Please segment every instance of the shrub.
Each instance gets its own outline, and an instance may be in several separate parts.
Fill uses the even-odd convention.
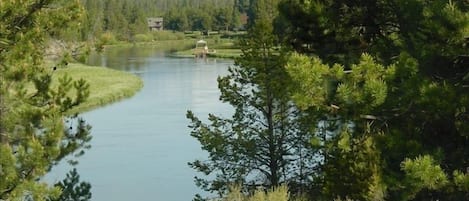
[[[149,42],[153,40],[153,36],[150,34],[136,34],[134,37],[134,41],[137,42]]]
[[[152,32],[153,38],[155,40],[180,40],[184,39],[184,33],[180,32],[166,31],[154,31],[156,32]]]
[[[95,46],[98,51],[103,49],[104,47],[104,45],[109,45],[116,44],[117,42],[117,40],[114,34],[110,32],[106,32],[102,34],[101,34],[95,44]]]

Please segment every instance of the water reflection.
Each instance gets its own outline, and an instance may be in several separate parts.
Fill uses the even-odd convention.
[[[89,56],[87,63],[88,65],[99,66],[106,66],[112,68],[117,68],[121,70],[130,71],[138,71],[145,65],[146,59],[144,58],[153,57],[162,57],[165,53],[159,50],[155,47],[139,47],[133,46],[131,47],[115,47],[107,48],[101,53],[96,52],[92,52]]]

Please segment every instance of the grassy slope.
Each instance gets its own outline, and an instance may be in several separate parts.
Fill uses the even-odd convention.
[[[70,64],[69,67],[57,70],[55,74],[54,79],[67,74],[75,80],[82,78],[88,81],[90,85],[90,95],[86,102],[83,103],[70,111],[71,114],[78,112],[88,111],[95,108],[132,96],[143,87],[143,81],[138,76],[128,73],[103,67],[94,67],[81,64]]]

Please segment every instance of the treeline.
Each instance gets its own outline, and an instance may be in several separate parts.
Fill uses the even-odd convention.
[[[240,185],[228,195],[227,200],[270,200],[270,195],[282,195],[281,200],[287,200],[289,195],[307,200],[422,201],[435,200],[456,201],[469,200],[469,47],[469,7],[466,1],[436,0],[432,1],[410,0],[347,1],[257,0],[250,1],[246,11],[252,16],[247,35],[240,42],[243,53],[230,68],[228,75],[219,78],[220,100],[235,107],[234,115],[228,118],[210,115],[208,121],[201,120],[192,112],[186,113],[190,121],[191,135],[199,141],[202,149],[208,152],[207,159],[194,161],[188,164],[199,173],[195,184],[203,189],[226,197],[231,185]],[[58,37],[65,32],[76,33],[85,39],[101,33],[120,34],[125,38],[138,30],[137,19],[171,10],[172,5],[186,5],[196,10],[204,4],[189,4],[197,1],[160,1],[161,8],[154,8],[140,0],[136,5],[124,0],[84,1],[87,6],[86,19],[78,27],[73,25],[82,13],[75,1],[6,0],[0,4],[0,130],[0,200],[55,200],[63,196],[69,200],[62,188],[49,186],[40,179],[54,166],[65,158],[82,155],[91,138],[88,125],[82,119],[66,122],[68,112],[89,96],[88,84],[82,79],[74,81],[69,77],[61,78],[57,87],[51,84],[54,68],[44,65],[45,48],[48,39]],[[278,189],[266,194],[256,189]],[[250,192],[252,197],[235,192]],[[75,175],[71,174],[70,179],[77,180]]]
[[[147,24],[147,18],[154,17],[164,17],[164,29],[168,30],[183,31],[231,30],[240,28],[242,24],[241,15],[248,13],[247,0],[141,0],[137,1],[129,0],[82,0],[82,4],[85,9],[84,21],[81,25],[80,34],[78,37],[82,40],[92,39],[99,36],[104,33],[112,33],[120,40],[132,40],[132,37],[139,33],[145,33],[149,31]],[[76,34],[76,30],[71,32]]]
[[[259,189],[282,189],[281,185],[288,185],[290,198],[285,191],[279,200],[339,200],[382,201],[386,200],[413,201],[441,200],[450,201],[469,200],[469,58],[468,51],[469,19],[467,2],[440,0],[431,1],[409,0],[347,1],[258,0],[251,1],[254,14],[246,35],[240,43],[243,53],[229,70],[229,74],[219,78],[220,100],[234,107],[233,117],[223,117],[210,114],[207,120],[202,120],[190,111],[186,114],[190,121],[191,135],[199,141],[202,149],[209,153],[207,159],[194,161],[188,164],[203,175],[195,177],[195,183],[204,190],[217,193],[228,200],[271,200],[268,194],[255,192]],[[228,194],[231,185],[240,185],[240,189]],[[247,197],[237,192],[247,192]]]
[[[75,115],[66,115],[74,108],[85,101],[89,95],[89,84],[83,79],[74,79],[69,76],[59,78],[57,84],[52,84],[53,76],[57,66],[46,65],[44,59],[47,53],[44,48],[48,45],[48,39],[58,37],[66,31],[76,29],[77,20],[82,14],[82,10],[77,1],[44,1],[28,0],[24,1],[2,0],[0,4],[0,152],[0,200],[48,200],[52,201],[71,200],[88,200],[91,196],[89,183],[80,182],[77,171],[73,171],[62,181],[53,186],[48,185],[42,178],[58,163],[67,161],[72,164],[76,164],[76,159],[83,154],[90,146],[91,135],[90,131],[91,127],[83,120]]]

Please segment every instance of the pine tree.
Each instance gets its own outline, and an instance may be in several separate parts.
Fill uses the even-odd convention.
[[[331,146],[336,149],[346,144],[356,145],[355,141],[364,142],[371,140],[367,156],[374,158],[378,157],[381,162],[367,167],[374,174],[369,174],[370,181],[379,181],[385,200],[468,200],[469,194],[461,181],[467,179],[467,172],[469,153],[467,136],[469,131],[466,126],[469,120],[466,108],[469,103],[467,85],[469,72],[467,68],[467,42],[465,37],[468,24],[467,5],[460,1],[421,1],[417,0],[405,1],[396,0],[388,1],[310,1],[286,0],[280,6],[282,15],[291,24],[287,29],[289,41],[298,51],[308,53],[319,57],[321,62],[312,65],[300,63],[298,69],[290,72],[296,83],[296,102],[306,110],[317,109],[312,115],[324,117],[329,121],[339,117],[338,125],[334,124],[328,133],[338,135],[337,126],[346,127],[352,126],[347,134]],[[353,151],[350,159],[346,153],[337,158],[328,158],[334,167],[354,167],[347,165],[361,155],[361,151]],[[348,188],[354,192],[346,193],[355,198],[370,200],[374,197],[365,197],[367,193]],[[343,74],[330,77],[336,63],[343,65]],[[374,61],[362,66],[364,53],[369,54]],[[330,184],[341,185],[345,181],[329,180]],[[370,182],[364,189],[376,189],[376,185]],[[331,195],[342,193],[331,188]],[[353,181],[348,185],[360,184],[361,181]],[[371,68],[381,63],[385,65],[379,68]],[[324,139],[319,143],[325,143],[331,139]],[[316,126],[318,121],[311,121],[312,125]],[[328,64],[324,67],[320,67],[322,62]],[[308,77],[300,73],[309,72]]]
[[[92,195],[91,191],[91,186],[89,183],[85,182],[80,182],[80,178],[78,173],[76,169],[75,168],[69,172],[64,180],[56,184],[56,186],[63,190],[62,191],[60,197],[56,199],[50,200],[51,201],[87,201],[91,199]]]
[[[81,9],[79,1],[64,1],[42,0],[18,1],[8,0],[0,2],[0,166],[0,200],[44,200],[58,196],[61,190],[50,186],[40,180],[51,168],[66,156],[77,154],[80,155],[90,139],[89,131],[90,127],[82,120],[75,129],[66,128],[67,111],[85,100],[88,95],[88,84],[82,80],[74,81],[69,77],[61,78],[58,85],[51,85],[52,75],[56,67],[44,65],[44,49],[49,38],[63,29],[69,23],[80,19]],[[74,93],[71,97],[73,87]]]
[[[370,55],[363,55],[359,63],[352,66],[350,70],[345,70],[343,66],[339,65],[330,66],[324,63],[319,59],[293,54],[288,63],[287,69],[295,83],[292,88],[294,92],[293,99],[298,106],[303,109],[310,116],[309,121],[311,127],[316,131],[313,135],[312,144],[319,149],[321,156],[316,158],[318,162],[314,180],[324,199],[347,198],[359,200],[371,200],[384,197],[384,190],[382,184],[380,156],[376,149],[376,137],[381,135],[380,130],[375,130],[372,126],[374,116],[369,116],[370,112],[379,107],[383,104],[387,94],[387,86],[386,81],[393,77],[395,68],[379,65]]]
[[[215,191],[223,194],[231,184],[240,184],[245,189],[252,190],[258,187],[270,188],[283,184],[288,184],[295,187],[291,191],[298,191],[308,183],[307,177],[312,169],[309,165],[313,157],[314,152],[309,143],[310,137],[309,131],[303,130],[297,108],[290,101],[290,94],[286,87],[289,79],[284,69],[285,57],[282,51],[276,50],[276,39],[272,33],[271,13],[259,4],[258,12],[263,14],[259,14],[247,37],[243,41],[242,55],[229,70],[229,75],[218,79],[221,95],[220,99],[234,107],[235,111],[232,118],[223,118],[213,115],[209,115],[210,124],[203,123],[190,110],[186,116],[191,120],[190,128],[192,129],[191,135],[201,143],[203,149],[209,153],[209,160],[199,160],[189,163],[192,168],[207,175],[212,179],[208,179],[196,177],[196,184],[207,191]]]

